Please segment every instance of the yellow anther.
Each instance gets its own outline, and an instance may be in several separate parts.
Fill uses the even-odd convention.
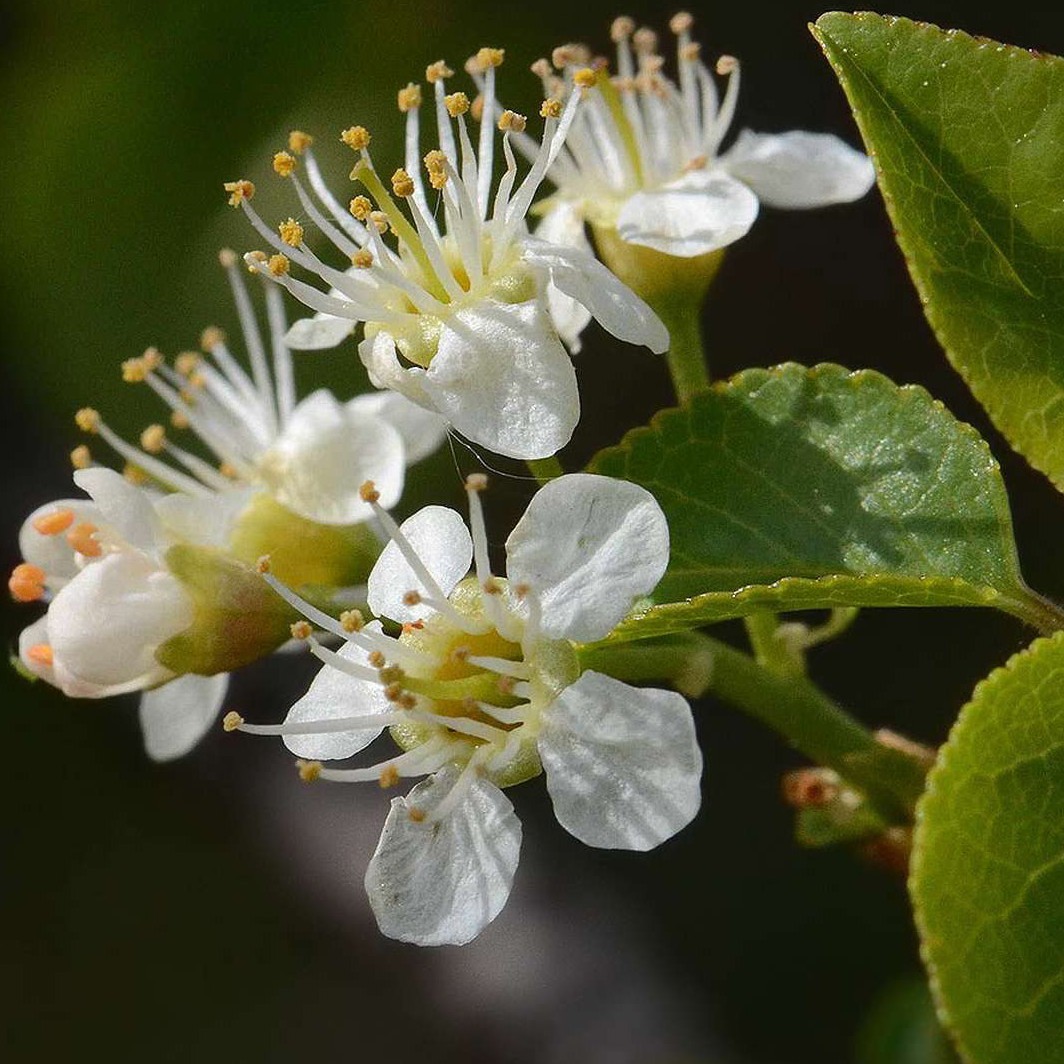
[[[484,581],[482,585],[482,589],[485,594],[493,596],[499,596],[502,592],[502,585],[493,577]]]
[[[383,688],[383,692],[385,697],[389,702],[396,703],[400,700],[404,692],[400,683],[390,683]]]
[[[367,248],[362,248],[350,257],[353,266],[360,269],[366,269],[372,266],[374,259],[372,252]]]
[[[313,632],[312,626],[305,620],[300,620],[290,625],[290,631],[292,638],[301,641],[309,639]]]
[[[472,652],[470,647],[462,645],[452,649],[450,656],[453,663],[460,664],[467,661]]]
[[[379,501],[380,494],[372,480],[366,480],[360,487],[359,494],[362,501],[373,504]]]
[[[170,421],[171,427],[179,431],[188,429],[190,425],[190,421],[187,415],[182,410],[173,410],[170,415]]]
[[[86,407],[78,410],[75,415],[75,423],[78,428],[84,432],[93,433],[97,431],[100,420],[98,412],[92,408]]]
[[[142,382],[146,379],[148,371],[143,359],[139,357],[126,360],[121,363],[121,370],[122,380],[127,383],[137,383]]]
[[[388,789],[397,785],[400,781],[400,775],[398,769],[393,765],[388,765],[380,772],[379,783],[381,789]]]
[[[444,60],[439,60],[429,64],[426,68],[425,77],[428,82],[433,84],[439,81],[453,76],[455,71],[449,68]]]
[[[540,115],[544,118],[558,119],[561,115],[563,109],[561,101],[557,99],[551,98],[543,100],[540,110]]]
[[[196,390],[201,390],[205,388],[206,384],[206,377],[200,372],[195,370],[187,379],[189,388]]]
[[[412,196],[415,188],[414,183],[412,179],[405,169],[397,168],[391,177],[391,184],[393,192],[397,197],[404,198]]]
[[[323,768],[321,762],[315,761],[308,761],[300,759],[296,761],[297,771],[300,779],[306,783],[314,782],[320,778]]]
[[[552,75],[552,69],[549,61],[545,58],[541,57],[531,65],[530,69],[533,74],[541,78],[546,78]]]
[[[530,593],[531,589],[527,583],[520,583],[514,586],[514,593],[518,600],[523,600]]]
[[[161,352],[155,347],[148,347],[142,354],[141,358],[145,366],[149,372],[156,370],[165,363],[165,359]]]
[[[423,822],[426,818],[426,813],[418,807],[410,807],[408,810],[408,816],[411,821],[417,823]]]
[[[297,155],[301,155],[312,146],[314,137],[300,130],[293,130],[289,133],[288,140],[288,146],[290,151]]]
[[[166,440],[164,427],[159,424],[153,424],[145,428],[141,434],[140,439],[141,447],[150,454],[156,454],[161,452],[164,448]]]
[[[44,570],[37,566],[27,563],[23,563],[15,567],[8,581],[9,590],[13,599],[18,602],[25,603],[36,601],[43,597],[46,577]]]
[[[586,89],[595,85],[597,81],[597,73],[592,69],[585,67],[575,72],[573,80],[578,87]]]
[[[434,189],[441,189],[446,185],[448,178],[446,170],[446,155],[438,149],[434,149],[426,154],[424,158],[424,164],[429,175],[430,183]]]
[[[473,119],[478,122],[482,121],[484,109],[484,99],[482,95],[477,95],[472,102],[470,108],[470,114]]]
[[[230,194],[228,202],[230,206],[236,207],[246,200],[250,201],[253,197],[255,193],[255,186],[251,181],[244,179],[224,183],[224,190]]]
[[[446,185],[448,181],[448,176],[446,171],[442,170],[429,171],[429,181],[432,188],[438,191],[443,189]]]
[[[74,511],[68,508],[61,508],[39,516],[33,520],[32,526],[39,534],[47,536],[57,535],[67,530],[73,523],[75,516]]]
[[[486,474],[480,473],[474,473],[467,476],[465,482],[465,487],[467,491],[482,492],[488,487],[489,480]]]
[[[658,44],[658,36],[654,31],[646,27],[642,27],[635,32],[633,36],[633,44],[637,52],[642,55],[647,55],[655,52]]]
[[[179,374],[186,377],[190,376],[197,368],[202,360],[198,352],[186,351],[178,354],[174,361],[174,367]]]
[[[682,11],[672,16],[669,22],[670,29],[673,33],[678,35],[689,31],[693,25],[694,19],[690,13]]]
[[[379,670],[378,677],[381,683],[387,685],[400,683],[405,675],[404,671],[398,666],[394,665],[387,665]]]
[[[369,216],[369,221],[372,223],[379,233],[386,233],[389,228],[389,222],[385,212],[378,210],[373,210]]]
[[[279,234],[283,242],[288,246],[297,248],[302,245],[304,237],[304,230],[301,224],[291,217],[279,224],[278,229]]]
[[[228,269],[238,265],[239,257],[235,251],[229,248],[224,248],[219,251],[218,256],[219,262],[222,267]]]
[[[367,656],[367,660],[370,666],[374,668],[381,668],[385,665],[386,661],[385,655],[380,650],[374,650]]]
[[[351,214],[357,219],[361,221],[366,221],[373,210],[373,205],[371,200],[363,194],[355,197],[350,201],[349,208]]]
[[[499,129],[505,132],[511,131],[520,133],[524,131],[527,124],[527,120],[525,116],[509,110],[504,110],[500,116],[498,123]]]
[[[86,557],[97,557],[101,555],[102,549],[99,543],[93,538],[98,529],[93,523],[85,522],[73,526],[66,534],[66,541],[73,550]]]
[[[464,92],[459,91],[448,95],[444,97],[444,103],[449,115],[453,118],[455,118],[468,112],[470,104],[468,97]]]
[[[739,66],[739,62],[736,57],[729,55],[722,55],[717,61],[715,69],[718,76],[726,76],[732,74]]]
[[[411,710],[417,707],[417,697],[410,692],[404,692],[399,698],[397,703],[402,709]]]
[[[505,55],[505,49],[489,47],[481,47],[473,58],[481,71],[485,71],[490,68],[497,68],[503,63]]]
[[[222,725],[225,732],[232,732],[238,730],[245,722],[243,717],[235,711],[230,711],[225,714]]]
[[[239,479],[239,471],[231,462],[224,461],[218,465],[218,472],[223,476],[229,479],[235,480]]]
[[[214,347],[225,342],[225,334],[223,330],[215,326],[209,326],[201,332],[200,341],[201,349],[206,352],[212,351]]]
[[[625,16],[619,16],[613,20],[610,30],[611,39],[614,43],[618,43],[631,37],[636,27],[635,21],[631,17]]]
[[[422,600],[421,594],[415,590],[408,590],[402,597],[402,603],[410,608],[421,604]]]
[[[422,100],[421,86],[412,82],[397,91],[397,104],[400,111],[404,113],[417,109],[421,106]]]
[[[284,151],[274,152],[273,161],[273,172],[280,177],[291,177],[296,168],[296,157],[288,152]]]
[[[270,257],[267,264],[270,274],[275,277],[283,276],[288,274],[290,269],[290,260],[283,254],[278,253]]]
[[[365,626],[365,621],[364,616],[360,610],[356,609],[352,609],[341,613],[339,618],[341,625],[346,632],[352,633],[360,631]]]
[[[697,42],[689,42],[681,48],[680,53],[682,60],[694,62],[699,58],[701,51],[701,45]]]
[[[151,477],[138,466],[128,462],[123,465],[122,475],[126,481],[136,486],[142,486],[150,482]]]
[[[257,560],[255,568],[258,573],[261,574],[269,573],[271,569],[271,562],[270,555],[262,555]]]
[[[341,133],[340,138],[344,144],[353,150],[357,151],[361,151],[369,147],[371,139],[371,135],[365,127],[361,126],[352,126]]]
[[[49,644],[42,643],[30,647],[26,653],[28,658],[36,664],[46,667],[51,667],[54,662],[54,656],[52,648]]]
[[[88,447],[84,445],[79,445],[71,451],[69,456],[73,469],[87,469],[92,463],[92,459],[90,451]]]

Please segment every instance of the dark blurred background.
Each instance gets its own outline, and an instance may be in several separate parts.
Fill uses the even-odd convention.
[[[466,949],[418,950],[378,936],[360,882],[387,804],[375,789],[300,785],[280,744],[214,735],[182,763],[153,767],[142,754],[133,701],[73,702],[7,672],[0,676],[3,730],[11,739],[0,773],[0,1047],[8,1061],[285,1061],[339,1053],[397,1061],[636,1062],[917,1064],[929,1057],[890,1055],[896,1017],[920,1006],[917,951],[902,883],[842,852],[805,853],[791,843],[792,819],[777,797],[780,773],[799,762],[775,738],[727,707],[707,701],[696,710],[707,762],[704,811],[693,826],[650,856],[593,852],[559,830],[538,783],[513,793],[526,833],[515,893],[496,924]],[[614,7],[603,0],[499,5],[480,0],[251,0],[132,3],[127,0],[7,0],[0,9],[4,253],[0,263],[4,356],[0,371],[0,430],[4,435],[3,566],[16,564],[16,527],[32,506],[67,493],[75,408],[91,403],[127,433],[154,419],[119,381],[117,364],[153,343],[170,353],[192,346],[206,323],[236,329],[215,251],[258,243],[221,197],[221,181],[247,175],[270,189],[269,159],[293,125],[319,135],[320,157],[342,186],[348,160],[331,135],[357,121],[374,130],[377,160],[398,160],[402,148],[393,91],[442,55],[456,65],[483,43],[507,47],[506,100],[524,111],[538,99],[526,65],[561,41],[581,38],[604,51]],[[1025,570],[1036,589],[1064,596],[1061,497],[1008,451],[938,351],[910,286],[877,193],[857,205],[807,213],[764,212],[751,235],[732,249],[705,311],[715,375],[786,360],[875,367],[900,382],[919,382],[986,435],[1006,470]],[[976,680],[1030,639],[1013,620],[977,611],[865,612],[847,638],[816,653],[815,675],[864,720],[938,743]],[[823,7],[796,2],[693,6],[707,53],[734,52],[745,64],[740,122],[760,130],[827,129],[857,141],[842,93],[805,26]],[[585,418],[565,460],[571,467],[670,400],[663,363],[590,331],[579,363]],[[1064,52],[1064,13],[1037,5],[912,1],[901,13],[1051,52]],[[232,704],[258,719],[277,718],[313,672],[305,661],[285,658],[248,671],[235,683]],[[417,472],[404,505],[456,498],[460,482],[448,452]],[[345,393],[364,387],[352,346],[299,364],[306,385],[326,377]],[[491,496],[500,536],[530,490],[516,479]],[[674,7],[641,2],[627,11],[662,30]],[[4,605],[8,642],[35,611]],[[877,1008],[876,1034],[858,1035]]]

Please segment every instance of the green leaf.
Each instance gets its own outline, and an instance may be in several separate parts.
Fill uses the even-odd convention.
[[[832,13],[820,18],[813,30],[843,84],[866,142],[875,159],[886,204],[930,322],[953,363],[1009,442],[1059,487],[1064,489],[1064,209],[1064,64],[1062,60],[898,18]]]
[[[640,483],[654,493],[669,519],[672,550],[669,568],[650,605],[639,610],[613,634],[619,640],[645,638],[767,609],[782,611],[840,606],[995,606],[1049,628],[1060,622],[1023,583],[1016,558],[1007,499],[997,466],[985,443],[919,387],[898,387],[879,374],[827,365],[810,369],[790,364],[771,370],[750,370],[697,396],[687,407],[664,411],[593,460],[592,470]]]
[[[972,1064],[1058,1064],[1064,1044],[1064,632],[1039,641],[982,682],[961,715],[928,780],[928,790],[919,805],[911,890],[926,961],[943,1019],[955,1033],[964,1059]]]

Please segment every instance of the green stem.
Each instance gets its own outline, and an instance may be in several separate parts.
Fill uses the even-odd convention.
[[[1035,628],[1043,635],[1049,635],[1064,629],[1064,610],[1055,603],[1030,589],[1026,589],[1027,593],[1021,598],[1001,597],[995,605]]]
[[[709,387],[710,379],[702,341],[698,301],[667,301],[661,300],[653,307],[669,331],[670,337],[670,346],[666,355],[667,363],[677,397],[681,404],[690,400],[693,396]]]
[[[532,474],[536,479],[541,487],[550,481],[564,475],[564,470],[556,456],[545,458],[528,460],[526,464]]]
[[[801,673],[783,671],[702,633],[685,634],[626,644],[592,644],[579,650],[580,665],[631,682],[669,681],[690,698],[709,692],[772,728],[816,764],[832,769],[867,797],[875,810],[892,823],[911,823],[914,807],[924,788],[927,767],[901,751],[885,745]]]
[[[769,611],[758,611],[745,617],[744,622],[755,658],[760,665],[782,675],[805,674],[804,655],[779,637],[779,620],[778,615]]]

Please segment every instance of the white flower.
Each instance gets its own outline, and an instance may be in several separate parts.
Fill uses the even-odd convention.
[[[80,411],[78,425],[103,437],[130,465],[132,475],[147,475],[164,489],[200,502],[197,507],[174,506],[191,519],[184,531],[188,540],[220,542],[255,491],[266,491],[292,513],[320,524],[350,525],[367,520],[371,512],[357,491],[368,477],[378,482],[386,505],[395,505],[402,493],[406,465],[434,451],[446,436],[446,422],[397,396],[364,395],[342,404],[327,390],[317,390],[297,403],[291,354],[284,340],[287,325],[280,290],[267,284],[268,337],[262,335],[234,252],[224,250],[219,257],[229,276],[250,368],[249,374],[233,356],[220,329],[208,328],[202,335],[203,356],[189,352],[178,356],[171,368],[154,349],[123,364],[124,380],[145,383],[170,407],[173,426],[191,429],[215,456],[218,467],[171,440],[161,424],[150,425],[141,435],[139,449],[123,440],[104,423],[95,410]]]
[[[800,131],[771,135],[743,130],[728,151],[719,151],[734,119],[739,89],[739,61],[728,55],[718,60],[715,73],[727,79],[723,98],[690,33],[693,17],[681,12],[669,23],[677,38],[678,85],[662,73],[664,60],[657,52],[657,35],[624,17],[614,20],[611,34],[617,48],[617,75],[610,78],[604,69],[573,120],[564,148],[557,153],[545,176],[558,187],[537,235],[575,246],[584,246],[583,220],[600,230],[615,230],[622,241],[686,259],[721,249],[746,235],[757,215],[760,202],[779,208],[808,208],[853,201],[864,195],[875,181],[871,161],[834,136]],[[577,91],[574,78],[591,54],[580,44],[555,49],[552,63],[540,59],[533,67],[548,94],[570,96]],[[526,155],[538,155],[541,146],[525,135],[515,142]]]
[[[506,542],[506,580],[491,576],[480,497],[485,477],[468,481],[472,536],[458,513],[443,507],[426,507],[397,528],[383,509],[376,512],[391,537],[369,579],[369,606],[379,615],[404,626],[398,639],[351,613],[337,621],[304,602],[267,573],[269,582],[313,623],[345,641],[337,653],[318,644],[308,623],[304,634],[325,666],[281,726],[251,725],[231,713],[226,728],[279,736],[300,758],[303,777],[395,785],[403,777],[429,777],[392,803],[379,844],[366,873],[366,886],[379,926],[389,936],[425,945],[467,942],[499,913],[509,893],[518,859],[521,828],[503,789],[543,772],[559,823],[588,845],[646,851],[672,836],[694,818],[700,803],[701,757],[688,704],[674,691],[635,688],[601,673],[580,670],[574,644],[602,639],[659,580],[668,561],[668,529],[654,497],[632,483],[586,474],[560,477],[540,490]],[[386,726],[404,752],[366,768],[326,769],[320,761],[353,756],[374,741]],[[472,560],[476,576],[464,578]]]
[[[307,178],[320,207],[296,175],[297,157],[288,151],[275,155],[274,170],[293,181],[303,212],[352,266],[345,271],[329,267],[304,242],[303,226],[292,218],[272,230],[249,204],[255,187],[245,180],[226,184],[231,203],[242,207],[263,239],[280,253],[268,259],[261,253],[246,256],[249,264],[285,287],[319,315],[294,324],[287,341],[295,348],[324,348],[340,342],[360,321],[366,325],[358,351],[375,386],[400,392],[424,408],[441,413],[461,434],[502,454],[521,459],[547,458],[569,441],[580,414],[574,369],[550,317],[550,305],[560,294],[574,300],[612,334],[660,353],[668,346],[667,332],[652,310],[584,249],[554,245],[530,236],[524,219],[545,173],[559,155],[580,108],[580,92],[571,93],[565,106],[550,98],[543,104],[544,136],[530,169],[520,182],[510,139],[525,129],[525,118],[505,110],[497,117],[507,169],[493,192],[492,168],[495,137],[495,69],[502,61],[502,50],[484,48],[467,66],[480,82],[482,120],[474,149],[465,115],[472,109],[464,92],[446,93],[445,78],[452,74],[441,60],[425,72],[433,90],[439,146],[423,158],[431,190],[423,183],[419,123],[421,87],[412,84],[398,94],[407,121],[405,167],[394,171],[388,189],[376,171],[369,152],[370,134],[361,126],[349,128],[341,137],[360,157],[352,175],[364,190],[345,211],[324,184],[305,134],[293,133],[289,147],[305,158]],[[330,289],[327,293],[291,276],[293,262],[320,278]],[[575,82],[594,82],[592,71],[576,71]],[[561,322],[562,334],[573,339],[568,321]]]
[[[143,690],[140,712],[148,753],[159,761],[182,755],[194,745],[215,719],[225,693],[227,676],[175,676],[155,659],[158,647],[194,623],[194,603],[184,587],[165,565],[165,551],[173,541],[149,495],[113,471],[97,468],[77,471],[73,479],[92,499],[60,500],[37,509],[25,522],[19,536],[24,562],[15,569],[8,586],[18,601],[48,601],[47,613],[20,633],[19,656],[26,669],[75,698],[97,698]]]

